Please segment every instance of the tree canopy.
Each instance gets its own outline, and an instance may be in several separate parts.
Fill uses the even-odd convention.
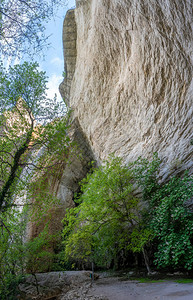
[[[25,63],[11,67],[7,70],[1,67],[0,76],[0,232],[0,298],[9,300],[14,292],[16,279],[27,271],[31,273],[35,272],[40,264],[40,259],[46,269],[48,268],[54,254],[49,251],[50,244],[57,240],[57,234],[50,234],[49,229],[49,225],[50,217],[48,213],[52,208],[58,204],[58,200],[55,195],[50,193],[49,188],[45,183],[47,177],[57,172],[67,159],[67,154],[70,141],[67,133],[68,127],[69,115],[63,102],[59,103],[56,98],[52,99],[47,98],[46,89],[47,78],[45,72],[40,71],[37,63],[23,62]],[[32,240],[26,240],[26,227],[29,222],[36,222],[36,224],[43,224],[42,229]]]
[[[0,299],[16,299],[18,291],[18,281],[26,272],[33,273],[39,268],[40,260],[46,271],[48,269],[54,253],[50,251],[50,246],[58,240],[58,234],[51,234],[49,230],[50,210],[59,203],[56,195],[51,194],[49,188],[45,183],[50,174],[58,172],[66,162],[68,149],[70,142],[67,132],[69,125],[69,114],[63,101],[58,101],[56,97],[49,99],[47,95],[47,78],[45,72],[39,70],[39,65],[35,62],[25,62],[5,69],[0,62]],[[0,5],[0,51],[1,59],[16,57],[21,57],[25,54],[29,55],[40,54],[43,49],[48,46],[48,38],[45,34],[45,22],[55,14],[57,8],[66,5],[67,1],[63,0],[27,0],[1,0]],[[26,229],[28,222],[33,222],[42,229],[30,240],[26,238]]]
[[[93,260],[102,265],[106,264],[106,266],[110,265],[113,259],[115,267],[118,262],[118,258],[121,252],[127,252],[131,249],[140,253],[143,247],[143,242],[137,249],[131,238],[135,228],[138,228],[138,243],[140,239],[140,226],[139,199],[134,196],[133,174],[131,169],[124,165],[120,158],[112,158],[105,162],[104,165],[96,169],[83,180],[81,186],[81,195],[78,201],[80,203],[78,207],[70,209],[65,219],[64,235],[65,253],[68,258],[77,261],[83,261]]]
[[[68,137],[66,133],[67,125],[67,119],[61,116],[61,111],[65,111],[65,107],[63,103],[57,103],[56,99],[48,99],[46,92],[46,85],[47,79],[45,72],[39,71],[37,63],[30,63],[24,62],[23,64],[10,67],[9,70],[1,69],[0,80],[0,111],[1,115],[0,122],[0,201],[0,211],[5,210],[12,202],[12,197],[16,190],[21,173],[24,168],[28,167],[30,176],[33,168],[40,170],[49,164],[48,156],[54,155],[56,160],[68,143]],[[36,153],[43,147],[43,156]],[[57,143],[59,141],[64,146],[59,149]],[[36,158],[30,157],[35,149]]]
[[[193,262],[193,216],[191,208],[193,193],[193,178],[186,173],[181,177],[170,177],[166,183],[160,182],[158,177],[161,161],[155,152],[151,161],[144,158],[140,158],[134,162],[125,166],[120,158],[115,158],[108,161],[102,166],[96,169],[83,180],[81,184],[81,194],[76,201],[78,206],[69,210],[64,220],[64,245],[65,249],[64,254],[67,261],[78,263],[85,263],[93,261],[99,266],[105,267],[114,266],[120,265],[122,259],[125,267],[133,251],[134,254],[142,252],[145,264],[149,273],[151,272],[150,267],[150,263],[159,268],[169,268],[172,270],[183,269],[192,270]],[[134,194],[141,192],[140,198],[136,198]]]
[[[26,54],[30,55],[34,53],[40,53],[44,47],[48,45],[47,40],[48,37],[45,34],[45,22],[54,15],[58,7],[64,7],[68,1],[62,0],[1,0],[0,5],[0,52],[5,56],[15,56],[21,54]]]

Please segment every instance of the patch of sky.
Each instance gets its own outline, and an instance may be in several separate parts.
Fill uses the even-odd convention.
[[[46,32],[45,30],[45,35],[49,37],[48,41],[49,45],[47,49],[44,52],[42,56],[35,56],[33,60],[38,62],[40,66],[40,70],[45,71],[48,78],[48,89],[47,93],[49,98],[53,99],[56,93],[57,98],[59,102],[62,100],[59,91],[59,85],[63,79],[64,66],[63,47],[62,34],[64,17],[68,9],[75,8],[75,0],[67,0],[67,7],[61,7],[56,13],[55,17],[45,24]],[[11,58],[4,60],[4,65],[7,69],[9,65],[18,64],[25,60],[30,60],[27,56],[21,60],[17,59],[12,60]]]
[[[49,90],[48,91],[48,96],[52,99],[56,93],[58,99],[62,99],[61,98],[58,88],[63,79],[64,64],[63,49],[62,34],[64,17],[68,9],[75,7],[75,0],[68,0],[68,7],[59,9],[55,17],[46,24],[46,35],[49,36],[49,40],[50,46],[46,52],[44,58],[35,58],[39,63],[42,70],[46,71],[47,76],[49,77],[48,86]]]

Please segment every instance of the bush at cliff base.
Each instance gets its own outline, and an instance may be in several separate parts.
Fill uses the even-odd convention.
[[[112,158],[101,167],[92,171],[81,184],[81,195],[76,201],[78,206],[69,210],[64,221],[65,228],[63,234],[65,250],[64,254],[66,261],[76,262],[79,266],[93,261],[98,265],[104,267],[112,266],[117,267],[122,259],[124,260],[128,259],[129,251],[136,252],[143,252],[147,264],[150,258],[154,263],[154,267],[162,268],[191,270],[193,265],[193,214],[188,205],[188,201],[193,197],[193,177],[186,173],[181,177],[170,177],[166,183],[162,183],[158,181],[158,176],[160,168],[160,160],[157,154],[154,154],[153,159],[149,161],[141,158],[128,166],[124,165],[120,158]],[[133,196],[137,185],[142,193],[142,201]],[[152,249],[154,249],[154,253],[152,258]],[[147,253],[150,248],[151,252]]]

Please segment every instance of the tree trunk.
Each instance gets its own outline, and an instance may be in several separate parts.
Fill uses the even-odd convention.
[[[149,264],[149,260],[146,252],[143,246],[142,251],[144,258],[145,264],[149,275],[150,273],[151,275],[151,270]]]
[[[10,192],[11,187],[15,180],[17,175],[17,172],[20,166],[20,160],[22,156],[26,151],[27,150],[32,137],[32,130],[30,130],[27,134],[26,140],[25,141],[21,147],[17,150],[14,156],[13,163],[12,168],[11,166],[10,174],[0,193],[0,211],[4,211],[9,207],[12,194],[11,190]]]

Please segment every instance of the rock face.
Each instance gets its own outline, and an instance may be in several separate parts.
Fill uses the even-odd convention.
[[[24,300],[46,300],[50,299],[55,300],[73,300],[77,299],[82,300],[107,300],[107,297],[101,296],[87,295],[92,285],[91,274],[89,271],[65,271],[61,272],[53,272],[33,275],[27,276],[19,286],[17,299]]]
[[[103,160],[112,152],[121,157],[127,162],[135,159],[139,156],[151,157],[153,152],[158,152],[164,162],[163,173],[166,177],[175,167],[187,168],[193,171],[193,162],[192,158],[193,148],[191,141],[193,134],[192,123],[193,117],[192,44],[192,20],[193,4],[191,0],[146,1],[142,0],[96,0],[76,0],[75,19],[74,18],[74,11],[69,11],[64,22],[64,48],[66,64],[66,78],[61,85],[60,89],[73,111],[74,118],[78,119],[81,127],[87,138],[97,160]],[[69,42],[72,37],[73,43]],[[76,47],[74,42],[76,36]]]
[[[42,232],[46,224],[48,224],[49,235],[54,234],[61,230],[62,230],[63,226],[61,222],[65,215],[66,209],[74,206],[74,193],[79,191],[79,184],[82,179],[86,176],[90,168],[89,163],[95,159],[86,137],[82,131],[82,130],[77,119],[74,119],[70,131],[71,142],[75,145],[69,149],[68,154],[67,160],[62,164],[53,172],[47,174],[43,174],[44,178],[44,181],[42,181],[42,185],[46,192],[46,193],[56,197],[59,200],[54,207],[50,208],[49,213],[37,222],[29,222],[27,230],[27,235],[28,239],[32,239],[38,236],[40,232]],[[52,259],[45,257],[39,265],[35,271],[44,272],[49,271],[52,264]],[[57,240],[53,240],[49,245],[47,249],[50,253],[53,253],[55,249]],[[42,190],[36,192],[41,195]],[[34,195],[34,202],[36,199]]]
[[[188,169],[193,173],[193,162],[192,158],[193,150],[193,84],[192,77],[193,73],[192,62],[193,58],[192,47],[193,42],[192,23],[193,2],[189,0],[146,1],[142,0],[76,0],[76,10],[68,11],[65,19],[63,32],[65,67],[65,77],[60,86],[60,91],[66,102],[73,111],[73,124],[70,132],[72,139],[78,146],[76,150],[70,154],[69,162],[61,167],[58,174],[49,178],[46,183],[49,188],[50,193],[55,195],[60,201],[61,205],[55,208],[52,214],[53,222],[50,223],[50,233],[56,232],[61,229],[61,221],[64,217],[66,208],[73,206],[73,194],[78,191],[80,180],[85,177],[88,171],[88,163],[94,159],[99,163],[111,153],[122,157],[126,162],[136,160],[140,155],[151,159],[153,152],[158,152],[159,156],[163,159],[162,174],[163,179],[176,170]],[[39,226],[32,224],[28,237],[34,237],[43,229]]]
[[[77,52],[76,50],[77,30],[76,26],[74,10],[69,10],[66,15],[63,26],[63,39],[65,40],[64,49],[64,62],[65,60],[64,69],[64,77],[65,77],[63,82],[60,86],[60,92],[67,105],[69,105],[70,92],[71,82],[74,74],[76,61]]]
[[[16,299],[24,300],[37,299],[35,300],[46,299],[60,299],[56,297],[58,297],[62,294],[66,293],[73,288],[77,288],[87,282],[87,283],[91,282],[90,273],[85,271],[67,271],[63,272],[53,272],[40,274],[36,274],[36,276],[31,275],[25,278],[24,282],[19,285],[20,296]]]

